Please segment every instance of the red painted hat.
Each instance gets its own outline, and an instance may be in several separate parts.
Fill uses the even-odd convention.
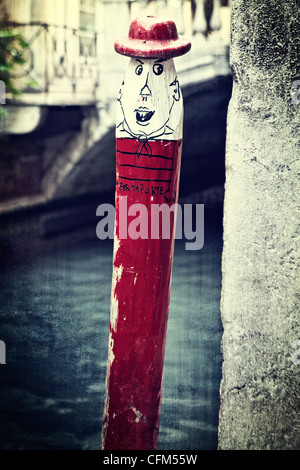
[[[128,37],[116,41],[114,45],[116,52],[127,56],[148,59],[168,59],[182,55],[188,52],[191,47],[190,41],[178,35],[176,26],[174,22],[170,20],[165,20],[152,16],[148,16],[143,18],[138,18],[131,22]]]

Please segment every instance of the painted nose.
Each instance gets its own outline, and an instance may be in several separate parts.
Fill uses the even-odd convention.
[[[140,94],[140,95],[145,96],[151,96],[151,91],[149,87],[148,86],[148,82],[149,72],[147,75],[146,82],[143,88],[141,89]]]

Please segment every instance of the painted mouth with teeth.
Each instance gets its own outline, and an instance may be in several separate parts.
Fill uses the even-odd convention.
[[[140,108],[134,110],[134,111],[136,114],[136,121],[141,124],[147,124],[151,119],[155,112],[156,111],[151,111],[147,108],[140,107]]]

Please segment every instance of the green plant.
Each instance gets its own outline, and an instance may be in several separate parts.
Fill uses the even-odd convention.
[[[12,94],[14,98],[18,97],[21,93],[20,89],[16,88],[13,82],[13,70],[16,65],[22,65],[26,62],[24,55],[29,46],[24,37],[13,28],[4,28],[0,30],[0,78],[5,84],[6,90]]]
[[[6,91],[10,92],[14,99],[21,95],[22,91],[14,85],[13,78],[13,70],[15,66],[22,65],[26,62],[24,55],[29,46],[21,34],[12,28],[6,27],[0,27],[0,80],[4,82]],[[4,107],[0,103],[0,121],[5,120],[7,113]],[[0,122],[0,135],[2,132],[3,122]]]

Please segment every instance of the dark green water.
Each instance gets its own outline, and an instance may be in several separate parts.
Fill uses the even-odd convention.
[[[98,240],[91,240],[30,259],[26,259],[10,267],[1,270],[1,316],[0,339],[6,342],[7,364],[0,366],[1,385],[0,394],[0,449],[100,449],[100,441],[107,354],[112,263],[112,243]],[[222,333],[220,315],[221,264],[222,233],[220,228],[206,226],[204,248],[199,251],[185,251],[184,241],[176,241],[164,376],[159,444],[158,449],[177,450],[190,450],[215,449],[217,445],[217,433],[221,368],[220,342]]]

